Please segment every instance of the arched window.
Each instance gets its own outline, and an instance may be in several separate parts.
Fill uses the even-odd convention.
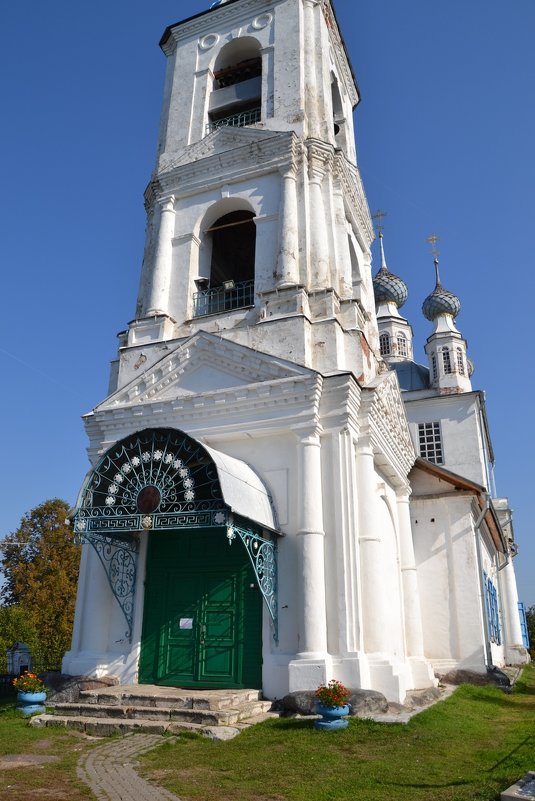
[[[201,278],[196,281],[197,291],[194,295],[194,316],[203,316],[254,305],[254,277],[256,242],[256,229],[253,212],[248,210],[234,210],[220,217],[205,231],[206,237],[205,245],[210,253],[209,278]]]
[[[456,351],[457,365],[457,369],[459,374],[465,376],[465,368],[464,361],[463,352],[461,348],[457,348]]]
[[[445,374],[450,374],[453,372],[451,358],[450,351],[448,347],[444,347],[442,351],[443,368]]]
[[[437,363],[436,355],[434,352],[431,357],[432,367],[432,381],[436,381],[438,376]]]
[[[408,356],[408,347],[407,338],[403,332],[397,332],[397,351],[399,356],[404,356],[404,357]]]
[[[347,149],[347,129],[345,116],[342,99],[337,79],[333,74],[331,80],[331,90],[333,113],[333,120],[334,136],[336,144],[339,147],[345,152]]]
[[[230,42],[223,47],[217,57],[214,67],[214,86],[210,98],[208,132],[224,126],[241,127],[259,122],[261,117],[262,58],[258,41],[252,37],[241,37]]]
[[[380,348],[380,353],[382,356],[391,354],[390,338],[389,334],[385,332],[380,334],[379,340]]]

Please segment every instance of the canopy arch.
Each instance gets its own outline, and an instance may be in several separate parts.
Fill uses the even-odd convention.
[[[274,626],[274,634],[277,639],[276,566],[276,541],[273,536],[278,530],[269,493],[260,478],[246,463],[203,445],[180,430],[168,428],[140,430],[112,445],[88,473],[71,516],[75,534],[94,547],[106,571],[111,589],[128,623],[127,637],[131,638],[140,532],[162,531],[180,528],[220,527],[231,543],[238,537],[246,548]]]

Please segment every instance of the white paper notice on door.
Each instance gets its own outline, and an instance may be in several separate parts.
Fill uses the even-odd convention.
[[[191,630],[193,627],[193,618],[180,618],[179,623],[179,629],[182,630]]]

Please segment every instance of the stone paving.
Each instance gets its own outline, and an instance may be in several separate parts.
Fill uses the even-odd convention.
[[[94,749],[80,759],[77,770],[78,777],[91,789],[98,801],[170,801],[181,801],[178,797],[164,789],[148,782],[139,776],[135,769],[136,757],[156,747],[172,740],[158,735],[141,734],[126,736]]]

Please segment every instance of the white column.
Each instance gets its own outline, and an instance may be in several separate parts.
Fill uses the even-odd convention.
[[[310,275],[309,286],[311,290],[326,289],[329,285],[329,247],[322,187],[324,172],[324,162],[321,155],[317,155],[309,151],[309,190],[310,212]]]
[[[298,253],[299,244],[298,239],[298,214],[296,176],[295,168],[292,164],[282,174],[281,200],[280,209],[280,231],[279,235],[280,243],[280,249],[278,255],[276,273],[277,287],[293,286],[300,283],[299,278]]]
[[[370,441],[360,441],[358,455],[359,524],[360,571],[362,584],[362,625],[364,637],[364,650],[368,653],[388,653],[390,649],[388,639],[388,599],[386,589],[384,585],[383,544],[380,527],[377,522],[377,476],[375,472],[373,451]]]
[[[506,660],[509,664],[522,663],[529,660],[524,658],[525,654],[523,645],[518,606],[518,594],[513,563],[511,557],[508,563],[500,572],[500,583],[502,599],[502,612],[505,631],[505,644]]]
[[[298,577],[301,601],[298,628],[299,633],[298,658],[312,659],[325,657],[327,646],[325,586],[324,553],[323,507],[322,502],[320,437],[315,433],[302,439],[299,446],[300,468],[299,493],[300,502],[299,506],[298,555]]]
[[[152,274],[149,280],[149,294],[147,316],[159,314],[168,314],[169,294],[172,265],[172,241],[174,234],[175,220],[174,197],[172,196],[161,202],[159,216],[159,226]]]

